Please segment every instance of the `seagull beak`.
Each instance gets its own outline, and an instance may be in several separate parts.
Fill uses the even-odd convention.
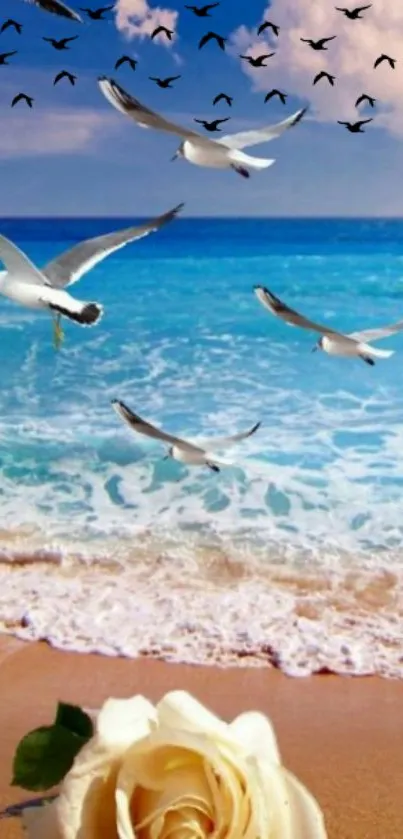
[[[311,353],[313,353],[317,351],[318,349],[318,345],[314,345],[314,346],[311,351]]]
[[[172,156],[174,157],[172,157],[170,162],[171,162],[175,161],[178,157],[179,155],[178,151]]]

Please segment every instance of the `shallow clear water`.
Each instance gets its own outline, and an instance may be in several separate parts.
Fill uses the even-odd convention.
[[[118,621],[132,614],[125,630],[125,654],[138,653],[133,605],[150,600],[147,644],[160,649],[161,589],[172,598],[173,619],[186,621],[198,602],[204,625],[193,633],[197,650],[223,611],[227,597],[234,597],[232,617],[222,618],[227,646],[241,651],[240,633],[251,632],[250,645],[266,645],[274,635],[290,673],[298,655],[285,636],[292,630],[299,641],[312,630],[320,635],[311,659],[331,667],[339,654],[323,633],[352,641],[339,668],[361,673],[372,669],[395,675],[403,671],[402,651],[394,634],[402,610],[403,334],[381,342],[397,354],[371,368],[361,362],[310,354],[316,336],[287,326],[262,309],[251,289],[259,282],[314,319],[347,332],[403,319],[403,221],[317,220],[182,220],[108,258],[75,287],[75,294],[104,303],[106,313],[99,327],[88,331],[66,323],[66,341],[60,354],[53,351],[50,319],[0,299],[1,415],[0,487],[4,582],[0,596],[0,613],[13,630],[77,646],[98,648],[114,635],[109,652],[119,652]],[[136,412],[175,433],[190,437],[228,434],[262,420],[262,427],[247,443],[224,454],[235,463],[217,475],[162,459],[166,451],[157,443],[134,435],[119,420],[109,403],[115,397],[125,400]],[[0,228],[40,265],[81,239],[128,224],[127,220],[3,220]],[[112,578],[117,627],[102,627],[102,601]],[[183,630],[175,624],[168,634],[174,657],[197,659],[195,650],[185,655]],[[33,588],[39,591],[37,609],[27,628],[20,629],[21,597],[32,607]],[[15,568],[15,560],[35,548],[48,561]],[[79,604],[87,572],[92,579],[84,623]],[[374,631],[385,655],[384,664],[375,663]],[[213,598],[206,581],[214,588],[218,612],[206,619]],[[222,661],[232,657],[219,651],[220,639],[210,655]],[[258,597],[265,597],[258,618],[250,615]],[[185,579],[190,603],[177,590]],[[315,668],[308,655],[306,667],[300,662],[299,672]],[[306,623],[287,630],[290,617]],[[359,628],[347,624],[359,614]],[[122,591],[130,595],[124,612]],[[71,627],[72,611],[81,627]],[[77,570],[62,573],[68,563]]]

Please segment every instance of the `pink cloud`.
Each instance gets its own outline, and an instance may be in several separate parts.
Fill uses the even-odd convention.
[[[26,114],[22,112],[7,114],[7,120],[2,120],[2,130],[0,134],[0,159],[28,156],[59,155],[75,152],[92,152],[100,136],[105,137],[105,132],[116,129],[117,121],[113,115],[99,113],[88,109],[55,111],[35,109]]]
[[[276,49],[276,56],[268,60],[268,69],[254,69],[243,63],[243,70],[252,78],[255,91],[267,91],[276,87],[310,102],[314,118],[320,121],[352,120],[361,118],[354,103],[363,92],[378,99],[376,110],[365,115],[374,116],[374,123],[386,128],[392,133],[403,136],[403,60],[401,46],[403,39],[403,4],[390,0],[379,0],[363,13],[363,20],[352,21],[336,10],[334,0],[318,0],[309,4],[304,0],[274,0],[264,12],[262,19],[270,20],[280,26],[279,38],[273,38],[268,29],[259,39],[255,31],[242,26],[232,34],[232,53],[237,54],[246,50],[253,56]],[[300,41],[300,37],[316,39],[336,35],[337,39],[329,43],[327,51],[316,52]],[[383,52],[397,59],[396,70],[392,70],[386,63],[375,70],[373,66],[376,58]],[[325,80],[312,87],[313,77],[323,69],[337,78],[334,89]],[[353,8],[356,4],[347,2],[345,6]]]
[[[117,0],[116,9],[116,22],[117,28],[129,38],[142,38],[149,37],[156,27],[162,25],[175,32],[178,16],[178,12],[168,9],[156,7],[157,8],[151,8],[146,0]],[[163,34],[155,37],[155,42],[168,47],[172,46],[176,38],[175,33],[171,41]]]

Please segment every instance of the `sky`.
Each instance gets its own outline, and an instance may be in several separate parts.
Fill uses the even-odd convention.
[[[86,19],[83,25],[58,18],[23,0],[1,0],[0,24],[10,17],[24,25],[21,36],[9,29],[0,34],[0,52],[17,51],[0,70],[0,216],[107,216],[130,217],[157,215],[184,200],[188,216],[403,216],[403,5],[395,0],[375,0],[361,20],[350,21],[327,0],[224,0],[203,20],[185,8],[185,0],[170,0],[158,6],[147,0],[118,0],[103,22]],[[111,107],[99,91],[97,77],[109,75],[149,107],[185,125],[205,131],[192,120],[231,117],[222,130],[230,133],[279,121],[300,108],[310,106],[306,118],[276,141],[251,149],[251,153],[276,158],[276,164],[246,180],[232,172],[201,168],[180,160],[170,162],[178,144],[176,137],[143,129]],[[199,38],[210,29],[227,38],[225,53],[213,42],[198,50]],[[337,120],[354,120],[374,117],[363,134],[350,134]],[[66,52],[56,52],[42,37],[60,38],[79,35]],[[239,54],[257,55],[274,51],[265,68],[253,69]],[[335,37],[326,51],[316,52],[299,38]],[[171,43],[163,36],[152,42],[149,34],[161,22],[175,32]],[[170,90],[161,90],[148,77],[181,75]],[[281,26],[278,39],[267,31],[258,38],[257,27],[265,19]],[[64,80],[54,87],[53,78],[63,68],[78,75],[74,88]],[[11,109],[11,100],[21,91],[35,98],[32,111],[22,102]],[[134,72],[127,65],[115,71],[115,61],[125,53],[139,61]],[[313,87],[312,79],[322,69],[337,77],[333,88],[324,80]],[[265,94],[275,87],[287,94],[286,106],[274,98],[265,104]],[[397,59],[395,71],[385,63],[374,69],[375,59],[383,52]],[[375,109],[354,104],[362,92],[377,98]],[[222,91],[234,97],[233,106],[212,104],[213,97]],[[70,6],[77,9],[80,0],[68,0]],[[91,9],[104,4],[86,0]]]

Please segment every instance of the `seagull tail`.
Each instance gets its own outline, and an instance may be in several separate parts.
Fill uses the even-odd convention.
[[[269,167],[275,163],[275,159],[268,159],[251,156],[239,150],[233,150],[231,154],[231,160],[236,164],[240,164],[257,170],[264,169]]]
[[[362,353],[370,357],[383,358],[389,358],[394,354],[395,350],[384,350],[376,348],[369,344],[362,344],[360,347]]]

